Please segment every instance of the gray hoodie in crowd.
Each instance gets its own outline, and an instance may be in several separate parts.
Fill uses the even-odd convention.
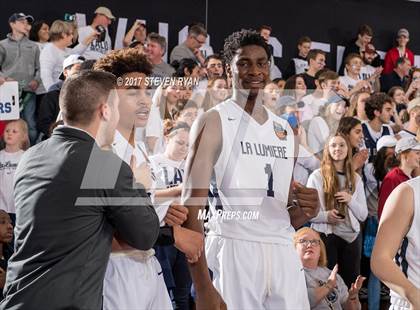
[[[32,91],[28,86],[29,82],[35,79],[38,83],[42,83],[40,77],[40,67],[39,58],[40,52],[38,47],[35,42],[31,41],[25,36],[19,41],[14,40],[10,32],[5,40],[0,41],[0,77],[8,77],[23,84],[23,90],[28,91]]]

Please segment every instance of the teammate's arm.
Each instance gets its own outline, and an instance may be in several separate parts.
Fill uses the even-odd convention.
[[[414,197],[413,192],[410,186],[403,183],[396,188],[390,195],[387,200],[380,221],[377,235],[372,253],[371,266],[373,273],[390,288],[409,301],[412,305],[412,309],[420,309],[420,290],[413,285],[406,277],[393,260],[398,250],[412,223],[414,212]]]
[[[288,206],[288,210],[292,226],[296,229],[301,227],[311,219],[317,216],[320,207],[319,202],[319,198],[317,190],[312,188],[309,188],[293,180],[293,177],[289,185]],[[294,167],[295,167],[299,152],[300,143],[298,136],[295,131],[294,140],[294,159],[295,157]]]
[[[194,124],[190,132],[190,142],[191,148],[188,155],[186,163],[185,178],[181,201],[189,210],[187,219],[184,225],[187,228],[204,234],[202,221],[198,217],[198,212],[203,209],[207,201],[209,186],[214,166],[220,153],[222,143],[221,124],[220,118],[217,111],[211,111],[205,113],[198,118]],[[197,309],[215,309],[226,308],[223,301],[213,286],[210,277],[205,254],[195,258],[196,262],[189,265],[191,275],[197,294]]]

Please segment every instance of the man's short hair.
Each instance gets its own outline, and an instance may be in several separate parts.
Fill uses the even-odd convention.
[[[393,102],[391,97],[386,94],[381,92],[382,93],[375,93],[370,96],[366,101],[365,106],[365,113],[369,120],[373,120],[375,117],[374,111],[376,110],[380,112],[382,112],[383,107],[385,103],[392,103]]]
[[[54,21],[49,30],[50,41],[52,42],[57,41],[63,38],[63,34],[70,34],[73,30],[74,32],[74,27],[72,23],[66,22],[61,20],[57,20],[55,21]]]
[[[208,63],[211,59],[213,59],[218,60],[222,62],[223,64],[223,60],[222,57],[218,54],[213,54],[211,55],[206,57],[205,61],[204,63],[206,67]]]
[[[271,52],[269,47],[262,36],[257,32],[253,30],[248,30],[242,29],[244,30],[238,31],[233,33],[225,39],[223,51],[223,57],[226,64],[230,64],[236,53],[238,49],[243,48],[241,47],[252,45],[256,45],[262,47],[266,52],[268,60],[271,58]]]
[[[146,75],[151,75],[153,67],[145,55],[139,50],[135,48],[123,48],[125,49],[114,50],[110,52],[96,62],[94,66],[94,70],[99,70],[109,72],[113,74],[117,77],[121,77],[125,74],[136,72],[144,73]]]
[[[318,75],[317,79],[320,84],[329,80],[335,80],[339,79],[339,75],[334,71],[328,69],[324,70],[325,69],[321,70],[320,69],[321,73]]]
[[[262,30],[266,30],[270,31],[271,34],[272,30],[272,27],[267,25],[262,25],[256,30],[260,33]]]
[[[166,38],[162,36],[157,33],[153,32],[152,32],[148,34],[147,39],[148,41],[152,41],[158,43],[161,47],[162,48],[164,53],[166,52]]]
[[[112,89],[116,88],[116,76],[110,73],[98,71],[86,70],[67,78],[64,82],[59,95],[59,105],[65,122],[69,124],[89,125],[90,122],[93,121],[95,112],[98,108],[100,104],[108,101],[108,97]]]
[[[373,37],[373,32],[372,28],[368,25],[366,24],[362,24],[361,26],[360,24],[358,31],[358,35],[363,36],[363,35],[367,35],[371,37]]]
[[[326,54],[323,50],[319,49],[311,49],[308,53],[307,57],[308,61],[308,63],[311,59],[314,60],[316,59],[317,55],[321,54],[325,56],[326,56]]]
[[[189,27],[188,31],[188,35],[192,35],[192,36],[196,37],[200,35],[204,35],[202,36],[207,37],[207,33],[206,29],[201,25],[203,24],[195,24],[190,27]]]
[[[404,57],[399,57],[396,61],[394,69],[395,68],[396,68],[400,65],[406,63],[404,62],[409,62],[411,63],[409,59],[403,56]]]
[[[350,53],[350,54],[346,56],[345,61],[345,65],[349,65],[352,59],[357,58],[358,58],[362,61],[363,61],[362,56],[361,58],[360,54],[354,53]]]
[[[306,36],[301,36],[303,37],[300,37],[298,41],[298,45],[301,45],[305,43],[312,43],[312,39],[311,41],[310,37]]]

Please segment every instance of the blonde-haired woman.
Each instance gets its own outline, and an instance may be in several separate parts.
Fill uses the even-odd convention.
[[[84,40],[84,41],[73,48],[69,48],[73,43],[76,32],[75,26],[71,23],[60,20],[55,20],[51,26],[49,32],[50,38],[50,42],[46,44],[40,54],[40,60],[41,78],[44,86],[47,91],[51,86],[59,81],[59,78],[63,70],[63,62],[65,58],[71,54],[78,54],[82,55],[88,47],[88,46],[96,37],[98,32],[95,32]]]
[[[361,178],[353,169],[350,144],[344,135],[338,133],[328,139],[325,145],[320,169],[315,170],[310,176],[307,183],[307,187],[311,188],[315,188],[318,192],[320,203],[320,210],[317,216],[311,220],[311,227],[320,233],[323,240],[327,247],[328,266],[331,270],[336,263],[340,266],[341,274],[346,284],[350,286],[360,272],[360,266],[362,243],[359,221],[364,221],[368,213],[363,183]]]
[[[359,275],[349,290],[338,272],[338,265],[336,265],[332,271],[327,268],[327,257],[325,245],[320,236],[316,231],[308,227],[304,227],[297,231],[294,237],[294,244],[304,268],[306,281],[311,309],[321,310],[322,309],[345,309],[347,310],[360,309],[361,307],[358,297],[358,293],[365,279]]]

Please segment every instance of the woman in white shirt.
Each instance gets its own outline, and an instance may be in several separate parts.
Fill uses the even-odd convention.
[[[350,144],[344,135],[340,134],[336,134],[327,141],[324,150],[320,169],[314,171],[309,178],[307,183],[307,187],[314,188],[318,191],[321,208],[317,216],[311,220],[311,227],[320,233],[323,240],[327,248],[328,264],[328,268],[332,269],[336,263],[340,266],[341,274],[347,286],[350,286],[360,272],[360,267],[362,240],[360,232],[360,226],[359,221],[364,221],[368,213],[363,183],[361,178],[353,169]]]
[[[91,35],[82,42],[73,48],[69,48],[73,43],[74,32],[75,30],[72,24],[61,20],[57,20],[51,25],[50,32],[50,43],[47,43],[40,53],[40,60],[41,78],[44,86],[47,91],[54,84],[59,81],[59,76],[61,75],[63,68],[63,62],[66,57],[71,54],[78,54],[82,55],[92,41],[96,38],[97,34],[96,32]]]

